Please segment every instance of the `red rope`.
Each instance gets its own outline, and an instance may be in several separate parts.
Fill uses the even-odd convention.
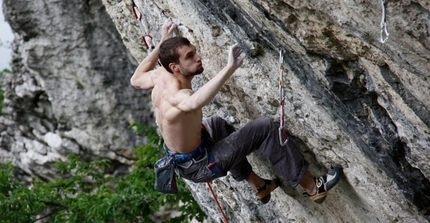
[[[208,181],[207,184],[210,190],[217,205],[226,223],[230,223],[229,222],[224,212],[221,207],[215,194],[212,188],[210,183]]]

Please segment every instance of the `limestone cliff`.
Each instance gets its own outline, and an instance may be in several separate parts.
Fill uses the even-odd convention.
[[[284,51],[286,106],[286,126],[311,164],[310,171],[316,175],[326,173],[332,164],[344,166],[345,176],[321,206],[301,196],[301,187],[293,188],[287,185],[274,191],[271,202],[266,205],[259,204],[247,183],[234,181],[230,176],[214,181],[213,186],[230,222],[424,222],[430,220],[430,170],[428,162],[430,158],[430,28],[430,3],[426,0],[385,0],[389,40],[385,43],[379,42],[382,11],[381,1],[325,0],[296,1],[292,0],[199,0],[137,0],[137,4],[144,13],[143,20],[156,43],[159,38],[161,25],[167,17],[183,24],[180,34],[192,40],[203,59],[205,73],[195,79],[195,88],[200,87],[226,64],[228,46],[237,42],[247,53],[246,61],[205,109],[205,116],[218,115],[225,118],[238,127],[259,116],[278,117],[279,49]],[[68,153],[82,154],[88,159],[97,156],[114,160],[116,170],[125,171],[133,159],[130,153],[133,147],[145,141],[126,128],[131,121],[138,121],[148,124],[153,122],[149,96],[150,92],[134,90],[127,82],[136,66],[147,54],[129,1],[106,0],[80,1],[22,1],[4,0],[5,15],[15,33],[13,75],[7,75],[1,81],[1,87],[5,92],[5,107],[0,118],[0,147],[3,160],[13,158],[25,175],[51,179],[56,177],[49,164],[63,158]],[[188,183],[198,201],[215,222],[221,222],[221,217],[205,184]],[[256,172],[266,178],[275,177],[275,173],[264,159],[256,153],[248,156]]]
[[[67,154],[72,153],[81,155],[87,160],[93,157],[103,157],[113,159],[115,168],[124,172],[133,161],[131,153],[136,146],[143,143],[143,139],[137,138],[132,129],[127,128],[131,121],[150,123],[153,118],[150,110],[148,92],[137,91],[130,86],[129,80],[137,64],[128,52],[107,13],[101,1],[12,1],[4,0],[5,16],[15,34],[12,65],[13,75],[7,75],[3,78],[1,87],[5,93],[5,106],[0,117],[1,121],[1,137],[0,141],[2,160],[8,159],[12,157],[25,174],[50,180],[56,177],[52,163],[64,159]]]

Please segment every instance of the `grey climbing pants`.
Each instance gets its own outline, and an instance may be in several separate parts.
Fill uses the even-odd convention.
[[[178,164],[180,175],[187,179],[197,182],[210,181],[226,174],[229,170],[234,178],[239,181],[246,179],[253,170],[246,157],[247,155],[256,150],[265,156],[272,164],[275,170],[289,182],[292,186],[296,186],[301,180],[307,170],[309,165],[291,140],[289,140],[286,146],[280,146],[278,131],[280,125],[270,118],[259,118],[247,124],[240,129],[235,131],[234,127],[229,124],[220,117],[215,116],[204,120],[203,124],[209,134],[211,139],[204,143],[207,154],[200,160],[186,164]],[[209,169],[207,165],[214,162],[217,164]],[[195,166],[195,171],[189,171],[191,166]],[[198,179],[192,179],[198,176]]]

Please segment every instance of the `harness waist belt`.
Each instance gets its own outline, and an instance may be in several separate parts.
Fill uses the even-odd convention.
[[[191,158],[196,158],[200,156],[204,151],[204,149],[200,146],[193,151],[189,153],[179,154],[181,153],[175,153],[171,152],[165,144],[164,143],[164,147],[166,151],[169,155],[174,155],[176,158],[178,162],[183,162],[193,159]]]
[[[200,155],[204,153],[207,145],[209,143],[212,141],[211,138],[204,125],[202,123],[201,136],[201,142],[199,146],[193,151],[189,153],[185,153],[183,154],[179,153],[175,153],[171,152],[165,144],[163,145],[165,150],[166,150],[167,154],[175,156],[178,162],[185,162],[192,159],[192,158],[196,158],[200,157]]]

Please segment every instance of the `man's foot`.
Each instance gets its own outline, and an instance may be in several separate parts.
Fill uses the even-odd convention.
[[[335,167],[325,176],[320,177],[318,178],[314,178],[315,180],[316,188],[316,192],[313,196],[305,192],[304,194],[308,196],[314,201],[319,204],[321,204],[325,199],[327,195],[329,190],[335,186],[339,181],[343,173],[341,167]]]
[[[270,180],[264,179],[265,183],[266,184],[262,187],[257,188],[257,192],[258,191],[256,195],[259,200],[264,204],[268,203],[269,202],[271,197],[270,193],[280,185],[280,180],[278,179]]]

